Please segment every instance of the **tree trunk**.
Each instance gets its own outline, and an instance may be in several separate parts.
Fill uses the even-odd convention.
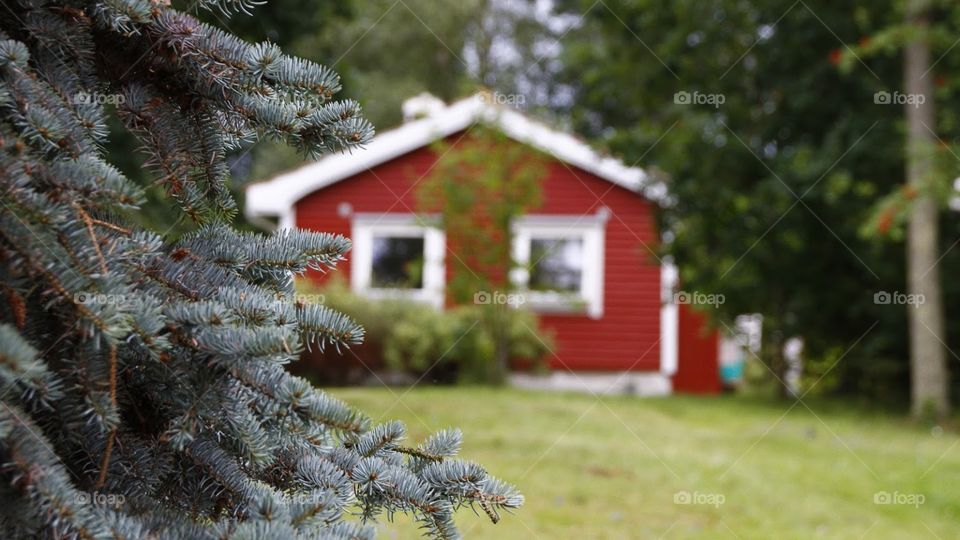
[[[914,304],[907,303],[910,333],[910,354],[912,385],[912,414],[916,419],[929,413],[942,417],[949,413],[948,381],[946,362],[944,318],[938,258],[938,206],[931,183],[935,181],[934,151],[936,147],[936,121],[929,46],[927,34],[928,22],[924,8],[918,8],[918,2],[907,13],[908,23],[919,30],[918,36],[905,46],[905,88],[907,96],[916,101],[923,95],[923,103],[905,104],[907,124],[907,183],[915,198],[909,219],[907,234],[907,261],[908,293],[921,300]]]

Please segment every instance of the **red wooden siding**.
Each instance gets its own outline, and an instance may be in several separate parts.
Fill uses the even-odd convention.
[[[706,316],[696,311],[686,304],[680,304],[678,311],[679,336],[678,343],[678,369],[673,379],[673,389],[678,392],[718,394],[722,389],[719,371],[719,351],[720,337],[718,332],[708,326]]]
[[[558,162],[551,162],[544,184],[543,203],[537,214],[595,214],[602,206],[610,209],[610,217],[605,230],[604,313],[601,319],[591,319],[584,315],[546,315],[541,318],[543,326],[554,330],[557,340],[556,355],[550,358],[551,368],[589,371],[658,370],[660,365],[660,266],[651,251],[656,249],[657,238],[652,204],[637,194],[616,186],[594,175]],[[296,208],[296,225],[302,228],[351,235],[351,219],[337,214],[341,203],[349,203],[354,213],[369,212],[413,213],[415,209],[415,182],[428,173],[437,156],[431,148],[426,146],[308,195],[299,201]],[[336,272],[349,282],[349,259]],[[447,267],[455,255],[451,251],[454,241],[448,238]]]

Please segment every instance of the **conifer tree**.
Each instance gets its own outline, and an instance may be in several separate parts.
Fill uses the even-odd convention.
[[[373,426],[370,419],[283,369],[306,344],[344,348],[361,341],[364,331],[356,322],[323,306],[294,302],[293,276],[309,269],[332,269],[351,247],[347,239],[330,234],[285,230],[266,236],[238,232],[229,224],[237,210],[229,192],[225,155],[261,135],[284,141],[310,155],[346,150],[368,141],[373,131],[355,102],[333,100],[339,88],[337,75],[325,67],[285,55],[271,43],[249,44],[171,7],[166,0],[4,0],[0,13],[0,414],[0,538],[367,538],[373,534],[368,520],[398,512],[414,515],[430,537],[457,537],[452,515],[458,507],[476,505],[496,521],[500,511],[522,505],[522,495],[474,463],[455,458],[462,436],[454,429],[439,432],[415,447],[404,446],[404,425],[394,422]],[[144,192],[106,159],[104,103],[112,103],[126,128],[138,138],[152,176],[196,226],[177,242],[130,225]],[[253,0],[198,0],[194,5],[226,14],[253,9]]]

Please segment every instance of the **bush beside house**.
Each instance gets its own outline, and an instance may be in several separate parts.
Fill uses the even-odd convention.
[[[303,353],[300,361],[292,366],[293,370],[324,384],[363,384],[373,380],[413,382],[418,381],[443,384],[462,382],[490,382],[496,380],[495,341],[490,316],[503,316],[511,362],[526,368],[541,367],[553,346],[553,336],[539,327],[537,316],[528,310],[505,307],[495,311],[488,306],[462,305],[441,311],[429,305],[402,299],[373,300],[356,294],[341,280],[331,280],[321,288],[308,282],[299,283],[298,290],[302,301],[320,303],[365,323],[365,342],[345,350],[311,348]]]

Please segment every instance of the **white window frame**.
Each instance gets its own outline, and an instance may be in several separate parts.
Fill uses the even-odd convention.
[[[529,215],[517,219],[512,223],[513,243],[513,258],[519,266],[511,271],[511,280],[514,286],[525,295],[524,302],[537,312],[570,313],[585,312],[591,319],[603,317],[604,292],[605,227],[608,216],[606,211],[593,215]],[[533,238],[562,239],[579,237],[582,241],[584,258],[581,273],[580,289],[578,293],[569,294],[528,290],[531,243]]]
[[[671,377],[676,374],[678,368],[679,326],[679,306],[675,303],[677,286],[679,282],[678,268],[673,262],[672,257],[666,255],[661,262],[661,330],[660,349],[661,355],[660,370],[663,374]]]
[[[378,299],[405,299],[429,304],[439,309],[444,306],[445,275],[444,258],[446,246],[445,234],[441,229],[428,225],[422,217],[411,214],[391,214],[357,213],[352,216],[352,228],[351,239],[353,243],[351,266],[351,286],[353,291],[366,297]],[[424,241],[424,261],[422,289],[380,288],[372,287],[373,240],[375,236],[384,236],[414,238],[422,237]]]

